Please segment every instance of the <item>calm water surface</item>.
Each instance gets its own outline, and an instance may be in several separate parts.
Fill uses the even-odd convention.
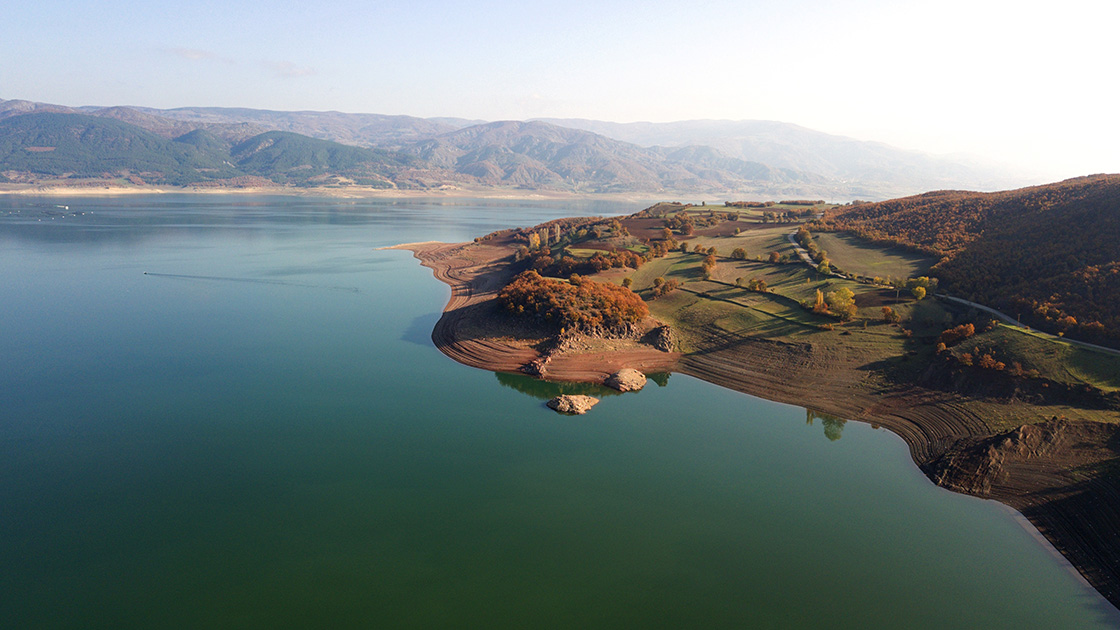
[[[0,626],[7,628],[133,628],[426,627],[1115,628],[1117,614],[1000,505],[942,491],[920,476],[901,441],[890,433],[739,394],[679,374],[660,378],[640,393],[609,396],[586,417],[560,417],[543,406],[557,386],[462,367],[435,351],[428,336],[449,291],[407,253],[373,248],[411,240],[467,240],[495,229],[572,215],[632,212],[642,205],[505,202],[411,202],[167,196],[118,199],[0,199]]]

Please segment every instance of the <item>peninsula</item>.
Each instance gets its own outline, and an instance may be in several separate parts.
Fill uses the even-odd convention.
[[[931,199],[923,196],[879,204],[834,205],[818,200],[726,203],[718,206],[663,203],[619,219],[563,219],[528,228],[499,231],[461,244],[422,243],[403,245],[453,291],[432,336],[437,348],[458,362],[486,370],[528,373],[548,380],[601,382],[622,367],[648,372],[676,371],[752,395],[806,407],[812,415],[838,421],[857,420],[888,429],[904,439],[916,464],[934,483],[953,490],[1003,502],[1022,513],[1108,600],[1120,605],[1120,479],[1116,445],[1120,423],[1120,353],[1114,350],[1112,323],[1090,318],[1091,305],[1062,302],[1057,290],[1028,315],[1038,328],[1007,324],[971,299],[1002,306],[999,295],[975,291],[952,300],[948,291],[963,285],[959,261],[988,246],[981,234],[1013,233],[1024,214],[1002,210],[1030,207],[1055,224],[1103,199],[1097,233],[1109,238],[1120,176],[1098,176],[1005,193],[955,193],[942,208],[978,208],[971,224],[959,223],[953,250],[921,245],[916,227],[903,232],[884,217]],[[564,285],[594,294],[594,284],[612,285],[640,295],[646,309],[618,322],[603,315],[604,303],[564,310],[546,308],[547,292]],[[1066,274],[1099,273],[1102,263],[1111,281],[1112,268],[1085,254]],[[994,289],[1010,272],[993,262],[980,273]],[[1048,242],[1053,249],[1068,247],[1062,228],[1055,227]],[[1067,333],[1104,344],[1074,343]],[[1025,280],[1046,287],[1046,277]],[[1102,287],[1095,299],[1108,300]]]

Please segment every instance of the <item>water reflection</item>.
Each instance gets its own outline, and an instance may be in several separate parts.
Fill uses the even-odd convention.
[[[844,419],[811,409],[806,408],[806,421],[807,425],[813,425],[814,421],[820,419],[823,427],[824,435],[831,441],[836,441],[840,439],[846,422]]]
[[[495,376],[501,385],[542,400],[547,400],[560,395],[586,395],[598,397],[620,395],[621,392],[599,384],[571,382],[563,382],[540,380],[523,374],[495,372]],[[668,385],[670,373],[647,373],[647,379],[660,387],[664,387]]]
[[[501,385],[542,400],[547,400],[560,395],[586,395],[598,397],[618,395],[622,393],[602,385],[588,383],[547,381],[538,379],[522,374],[495,372],[495,376]]]

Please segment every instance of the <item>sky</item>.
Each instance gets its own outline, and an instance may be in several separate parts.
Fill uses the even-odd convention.
[[[1120,170],[1120,82],[1116,81],[1120,0],[940,0],[933,2],[858,0],[529,1],[377,1],[261,2],[199,0],[177,4],[130,0],[9,2],[0,25],[0,99],[22,99],[67,105],[214,106],[440,116],[493,120],[550,117],[662,122],[698,119],[777,120],[831,133],[939,154],[965,153],[1049,179]]]

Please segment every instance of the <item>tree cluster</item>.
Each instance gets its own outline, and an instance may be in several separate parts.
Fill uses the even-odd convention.
[[[624,333],[648,315],[648,308],[640,297],[627,288],[607,283],[600,283],[574,276],[572,281],[566,282],[544,278],[535,271],[530,270],[521,273],[499,292],[498,300],[512,313],[529,317],[563,331]]]
[[[943,331],[938,339],[939,349],[942,347],[952,347],[975,334],[975,326],[971,323],[966,323]]]
[[[803,302],[802,306],[817,314],[834,316],[843,321],[851,321],[857,313],[858,309],[854,300],[854,293],[846,287],[842,287],[836,290],[825,293],[817,288],[815,300]]]
[[[725,207],[742,208],[767,208],[775,205],[774,201],[759,202],[749,201],[728,201],[724,203]]]
[[[679,288],[680,284],[679,280],[675,279],[671,279],[667,280],[663,277],[659,277],[654,279],[654,287],[651,295],[652,299],[656,299],[672,292]]]

